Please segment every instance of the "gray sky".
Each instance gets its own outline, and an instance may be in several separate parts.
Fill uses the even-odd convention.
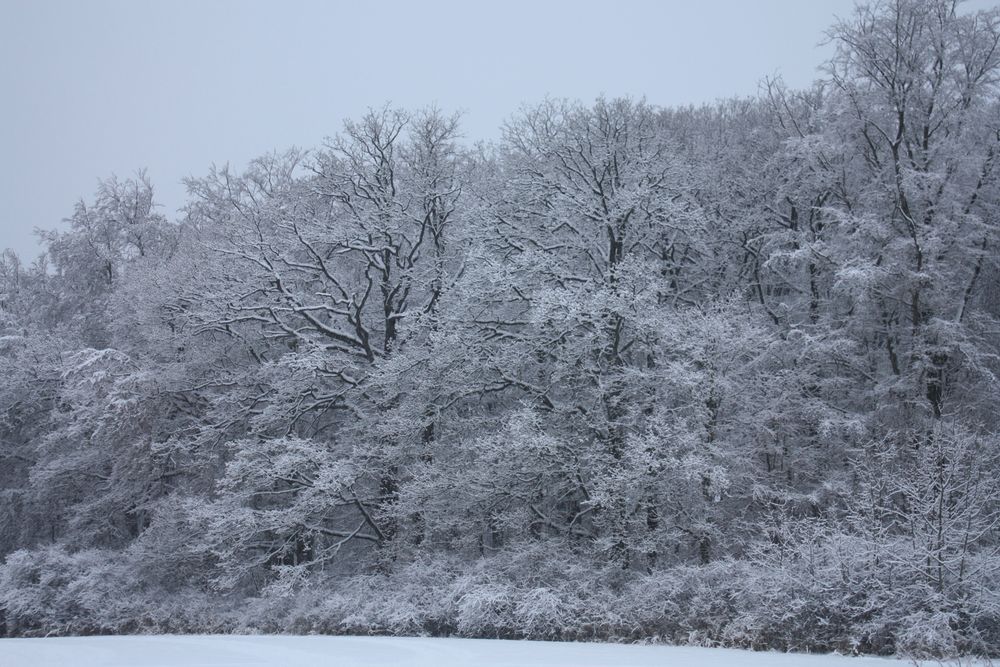
[[[780,73],[792,87],[808,85],[831,48],[819,44],[835,15],[849,16],[853,0],[607,0],[305,1],[147,0],[0,0],[0,243],[30,257],[38,252],[32,229],[57,227],[79,197],[90,198],[99,178],[147,167],[165,212],[172,217],[185,198],[182,177],[203,174],[211,163],[241,165],[256,155],[291,146],[314,147],[339,130],[342,121],[388,101],[407,108],[436,103],[442,110],[464,110],[467,139],[496,138],[500,123],[525,102],[538,102],[546,95],[591,100],[600,94],[643,96],[659,106],[698,103],[753,93],[762,77]]]

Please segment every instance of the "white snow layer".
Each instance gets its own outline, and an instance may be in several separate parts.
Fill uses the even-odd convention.
[[[309,636],[161,636],[0,639],[0,667],[242,667],[247,666],[312,667],[638,667],[903,667],[908,663],[882,658],[855,658],[833,655],[813,655],[687,647],[461,639]]]

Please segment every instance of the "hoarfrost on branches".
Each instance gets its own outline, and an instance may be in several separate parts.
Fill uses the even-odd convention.
[[[189,202],[176,222],[159,215],[147,175],[102,181],[93,199],[77,204],[64,231],[43,234],[47,253],[30,267],[9,251],[0,255],[0,625],[6,634],[257,631],[416,633],[557,639],[644,639],[763,648],[941,655],[1000,652],[1000,420],[999,256],[1000,12],[967,12],[944,0],[902,0],[865,5],[828,32],[837,47],[821,81],[804,91],[767,79],[757,97],[668,110],[635,99],[545,100],[510,117],[498,142],[473,146],[462,137],[459,117],[434,109],[375,108],[315,149],[261,156],[240,173],[222,167],[188,180]]]

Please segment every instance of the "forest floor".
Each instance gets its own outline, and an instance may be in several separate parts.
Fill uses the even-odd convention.
[[[815,655],[672,646],[426,638],[306,636],[226,636],[160,635],[21,639],[0,639],[0,667],[246,667],[266,666],[299,667],[599,667],[904,667],[913,663],[885,658]]]

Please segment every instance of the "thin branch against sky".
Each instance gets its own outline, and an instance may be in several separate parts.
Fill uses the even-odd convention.
[[[36,2],[3,0],[5,20],[0,23],[0,85],[6,102],[0,107],[0,141],[4,155],[0,176],[0,243],[30,257],[39,251],[32,229],[55,227],[72,212],[73,203],[93,190],[97,179],[147,168],[166,213],[172,216],[186,198],[181,178],[204,173],[212,163],[242,164],[259,154],[293,145],[312,147],[340,129],[341,121],[387,101],[410,108],[434,103],[444,109],[465,111],[463,125],[467,138],[495,138],[501,122],[523,103],[534,103],[547,95],[591,100],[600,94],[642,96],[659,105],[699,104],[730,96],[753,94],[762,77],[781,74],[791,86],[808,86],[829,49],[818,41],[834,16],[851,13],[852,0],[805,2],[794,0],[685,2],[635,1],[614,5],[594,1],[473,3],[449,1],[410,3],[304,2],[275,4],[260,2]]]

